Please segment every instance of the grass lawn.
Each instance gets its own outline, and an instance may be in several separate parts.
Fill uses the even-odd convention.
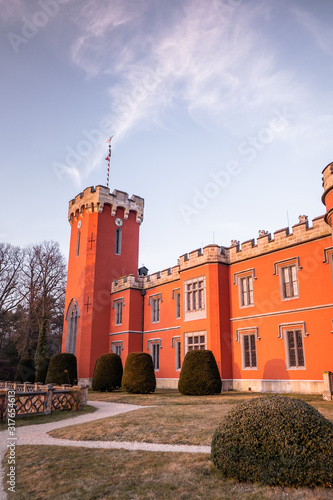
[[[255,484],[242,484],[221,478],[213,466],[209,454],[169,453],[119,450],[97,450],[81,448],[53,446],[16,446],[16,497],[21,499],[78,499],[82,500],[105,499],[178,499],[252,499],[333,499],[333,491],[329,489],[295,489],[266,487]],[[225,414],[237,403],[256,397],[262,398],[263,394],[229,392],[214,396],[197,397],[180,395],[178,391],[158,390],[152,395],[133,395],[119,391],[108,393],[89,392],[88,399],[152,406],[142,409],[90,423],[67,427],[52,432],[52,436],[84,440],[121,440],[166,443],[209,445],[214,431]],[[333,403],[323,401],[320,395],[291,395],[306,401],[315,407],[333,422]],[[35,417],[31,424],[43,417]],[[49,421],[56,416],[44,417]],[[6,458],[3,466],[8,467]]]
[[[89,393],[89,400],[95,399],[112,402],[123,402],[135,404],[155,405],[152,407],[85,424],[77,425],[55,430],[49,433],[54,437],[78,440],[107,440],[147,442],[171,444],[210,445],[213,433],[223,418],[235,404],[256,397],[260,397],[264,394],[232,393],[226,393],[213,396],[184,396],[176,391],[160,390],[153,394],[145,395],[133,395],[121,392],[105,393]],[[317,408],[324,416],[333,420],[333,404],[323,401],[321,396],[299,396]]]
[[[88,405],[82,409],[78,411],[66,410],[62,411],[58,410],[53,411],[50,415],[34,415],[21,417],[15,419],[15,427],[20,427],[28,425],[44,424],[47,423],[59,421],[75,417],[81,415],[94,412],[97,410],[95,407]],[[0,431],[7,429],[8,424],[6,420],[0,420]]]
[[[41,499],[54,500],[78,499],[83,500],[122,499],[141,500],[152,499],[193,500],[240,499],[260,499],[325,500],[333,498],[333,492],[325,489],[294,489],[274,487],[265,487],[254,484],[240,484],[234,481],[222,479],[211,463],[208,455],[202,454],[170,453],[156,453],[136,451],[110,450],[90,450],[82,448],[47,446],[17,446],[17,473],[16,498],[23,500]]]

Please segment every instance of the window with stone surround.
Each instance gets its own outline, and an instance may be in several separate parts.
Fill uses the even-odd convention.
[[[150,339],[148,340],[147,349],[149,350],[152,357],[155,372],[159,370],[160,348],[161,350],[161,339],[159,338],[153,338],[155,339]]]
[[[287,350],[287,366],[289,369],[298,368],[305,368],[304,348],[303,343],[303,338],[302,331],[299,329],[287,330],[285,333],[286,342]]]
[[[305,359],[304,342],[304,338],[308,337],[309,333],[307,331],[305,322],[301,322],[299,323],[287,323],[279,325],[279,333],[278,338],[284,339],[286,358],[286,365],[287,369],[305,369]]]
[[[151,295],[148,300],[148,305],[152,306],[151,307],[151,321],[152,323],[156,323],[160,322],[160,305],[162,301],[162,295],[163,294],[159,293],[157,294]]]
[[[257,362],[256,341],[256,337],[255,333],[251,333],[247,334],[241,334],[242,358],[242,365],[243,369],[257,369]]]
[[[124,343],[121,341],[114,341],[112,342],[111,343],[111,352],[112,352],[120,356],[121,358],[121,352],[123,349],[122,344]]]
[[[239,277],[239,293],[240,307],[247,307],[252,306],[254,305],[253,288],[253,280],[252,275],[248,275],[243,277]]]
[[[175,301],[175,315],[176,319],[179,319],[180,317],[180,293],[179,288],[173,290],[172,297]]]
[[[199,331],[197,332],[186,333],[185,336],[185,347],[186,353],[192,350],[205,350],[206,348],[206,331]]]
[[[112,307],[115,311],[115,317],[114,322],[115,326],[121,325],[122,323],[122,315],[124,303],[124,298],[122,297],[120,297],[112,301]]]
[[[184,282],[184,317],[185,321],[190,320],[200,319],[206,317],[206,280],[205,276],[201,276]]]
[[[296,258],[289,259],[275,263],[274,266],[274,274],[279,276],[281,299],[286,300],[295,299],[299,297],[298,272],[299,269],[301,269],[299,258],[295,257]]]
[[[172,348],[176,349],[175,350],[175,369],[176,371],[180,371],[181,369],[181,345],[180,336],[177,336],[172,338]]]

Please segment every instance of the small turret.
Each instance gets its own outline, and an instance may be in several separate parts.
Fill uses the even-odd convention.
[[[323,171],[323,183],[324,193],[322,197],[322,202],[326,207],[325,222],[331,226],[331,230],[333,227],[333,162],[327,165]]]

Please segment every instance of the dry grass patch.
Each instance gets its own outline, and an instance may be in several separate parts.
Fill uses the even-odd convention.
[[[100,400],[118,403],[127,403],[139,405],[155,405],[154,407],[146,408],[85,424],[78,425],[56,430],[50,433],[53,437],[77,440],[105,440],[151,442],[155,443],[168,444],[210,445],[212,436],[218,425],[231,408],[238,403],[257,397],[262,397],[263,393],[241,393],[231,392],[210,396],[184,396],[174,390],[160,390],[153,394],[141,395],[130,394],[117,391],[110,393],[89,393],[89,400]],[[315,406],[325,417],[333,420],[333,404],[323,401],[319,395],[302,395],[298,397]]]
[[[206,404],[204,405],[180,405],[158,406],[150,408],[146,408],[89,423],[72,426],[50,432],[53,437],[78,440],[125,441],[133,441],[172,444],[205,445],[210,445],[213,433],[222,419],[233,406],[229,404]]]
[[[129,499],[136,500],[144,499],[213,500],[220,498],[231,500],[240,498],[248,500],[273,499],[310,500],[314,499],[321,500],[332,499],[332,491],[322,490],[276,488],[265,487],[254,484],[239,484],[233,481],[221,479],[211,463],[208,454],[161,453],[115,450],[93,450],[51,446],[18,446],[16,450],[17,454],[17,471],[16,498],[23,500],[39,499],[58,500],[69,500],[73,499],[88,500],[102,499],[123,500]]]

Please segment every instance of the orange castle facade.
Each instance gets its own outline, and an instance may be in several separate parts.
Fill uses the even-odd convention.
[[[220,372],[223,390],[240,390],[321,393],[323,389],[323,371],[333,371],[333,253],[332,232],[333,210],[333,162],[323,170],[323,202],[326,206],[326,214],[314,219],[311,226],[306,216],[301,216],[291,232],[286,228],[276,231],[273,236],[265,231],[259,231],[259,238],[241,243],[233,241],[230,247],[210,245],[181,256],[176,266],[148,276],[146,268],[138,269],[139,227],[143,219],[144,199],[115,190],[111,195],[107,187],[87,188],[69,203],[69,221],[71,225],[71,236],[62,351],[76,353],[79,381],[91,383],[95,362],[100,355],[110,351],[120,355],[124,363],[128,353],[142,351],[152,354],[158,387],[176,388],[184,355],[191,349],[210,349],[214,353]]]

